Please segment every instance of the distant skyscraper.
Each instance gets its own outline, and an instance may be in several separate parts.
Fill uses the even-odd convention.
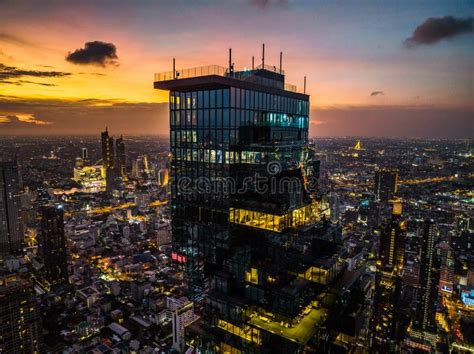
[[[39,353],[42,331],[39,305],[34,296],[33,287],[30,281],[16,276],[0,277],[0,353]]]
[[[372,321],[373,348],[380,351],[387,350],[393,350],[397,340],[398,332],[398,311],[397,306],[399,302],[401,289],[401,278],[404,262],[405,238],[405,223],[401,218],[401,203],[397,202],[393,204],[392,219],[388,225],[383,229],[380,237],[379,252],[379,256],[377,262],[374,299],[374,309]]]
[[[113,137],[109,136],[108,131],[107,127],[105,131],[101,133],[102,155],[103,165],[106,170],[110,168],[114,167],[114,161],[115,163],[114,156],[115,156],[114,151],[114,141]]]
[[[134,178],[138,178],[142,177],[144,173],[148,173],[149,172],[149,168],[148,159],[146,155],[141,156],[137,157],[137,159],[133,161],[132,168],[132,177]]]
[[[126,175],[126,161],[125,144],[122,136],[116,140],[116,166],[119,170],[122,177]]]
[[[39,246],[39,253],[44,262],[45,268],[45,274],[48,281],[53,285],[63,285],[68,283],[68,274],[67,253],[66,240],[64,232],[64,227],[63,218],[64,212],[61,206],[43,206],[42,211],[41,230]]]
[[[436,323],[435,319],[440,269],[440,263],[435,251],[435,245],[437,234],[437,226],[434,220],[429,219],[424,221],[423,230],[423,236],[420,257],[420,289],[418,294],[418,298],[415,321],[415,327],[419,330],[429,332],[436,332]]]
[[[397,191],[398,172],[394,170],[384,169],[380,169],[375,171],[374,185],[374,189],[375,199],[378,201],[386,202],[392,199],[394,195]]]
[[[0,255],[10,253],[14,253],[20,250],[22,246],[24,237],[23,234],[20,210],[20,199],[19,195],[20,185],[20,180],[17,162],[0,162]]]
[[[454,287],[454,267],[455,263],[453,250],[449,243],[445,241],[439,244],[437,248],[437,257],[439,258],[441,266],[440,269],[440,273],[439,290],[440,294],[452,294]]]
[[[89,156],[88,155],[88,149],[84,147],[82,149],[82,156],[81,156],[84,161],[87,161]]]

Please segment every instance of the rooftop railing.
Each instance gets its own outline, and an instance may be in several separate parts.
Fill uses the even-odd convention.
[[[173,75],[173,71],[164,72],[155,74],[155,81],[163,81],[177,79],[182,79],[196,77],[214,75],[222,76],[226,76],[227,68],[217,65],[210,65],[206,66],[185,69],[177,70],[175,71],[176,76],[174,79]]]
[[[229,77],[244,81],[251,81],[266,86],[272,86],[292,92],[298,92],[297,86],[291,84],[285,83],[284,87],[280,87],[281,83],[276,81],[274,84],[270,84],[273,80],[257,77],[251,74],[253,70],[249,69],[241,71],[236,70],[229,75],[228,68],[217,65],[204,66],[177,70],[175,72],[171,71],[155,73],[154,80],[156,82],[178,79],[182,79],[205,76],[214,75],[225,77]],[[265,66],[260,65],[255,68],[258,69],[262,69],[284,75],[284,71],[279,69],[274,66],[265,65]]]

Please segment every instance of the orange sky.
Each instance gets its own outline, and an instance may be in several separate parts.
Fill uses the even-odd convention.
[[[381,126],[388,111],[392,120],[397,111],[416,120],[416,115],[436,113],[444,121],[450,116],[462,130],[468,116],[472,114],[474,46],[471,33],[414,49],[406,49],[402,44],[428,16],[473,12],[472,3],[441,4],[437,2],[394,4],[382,7],[374,4],[338,6],[326,3],[287,1],[266,2],[252,1],[219,2],[207,1],[190,4],[183,1],[143,2],[131,3],[123,1],[82,2],[52,1],[46,5],[41,2],[22,0],[0,2],[0,64],[16,69],[17,75],[0,81],[0,133],[70,133],[74,132],[93,133],[100,125],[116,123],[127,130],[127,118],[138,117],[145,126],[128,128],[135,133],[166,133],[166,124],[153,122],[152,108],[156,106],[156,119],[166,120],[164,106],[158,104],[166,101],[166,93],[153,90],[153,73],[170,70],[172,57],[177,57],[177,69],[212,64],[226,65],[228,47],[232,46],[236,68],[250,67],[252,54],[259,61],[262,41],[266,44],[267,63],[277,64],[279,52],[284,51],[283,64],[287,81],[302,88],[303,76],[307,76],[311,104],[316,114],[312,115],[314,134],[322,134],[329,125],[328,133],[337,135],[337,115],[349,120],[352,111],[357,117],[363,109],[381,113]],[[66,56],[92,40],[114,44],[118,58],[116,65],[79,65],[66,60]],[[88,122],[81,128],[80,122],[71,122],[69,115]],[[47,124],[32,124],[33,119],[21,119],[30,115]],[[42,72],[60,72],[61,76],[42,76]],[[377,129],[368,126],[367,135],[377,135]],[[343,135],[352,132],[341,125]],[[94,113],[97,119],[83,117]],[[29,71],[24,75],[19,75],[18,70]]]

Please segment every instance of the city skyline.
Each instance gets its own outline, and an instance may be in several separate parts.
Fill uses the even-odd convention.
[[[1,1],[0,6],[0,135],[47,135],[92,134],[106,125],[113,125],[117,133],[168,135],[166,94],[153,89],[153,73],[172,70],[172,58],[176,57],[178,69],[211,64],[226,66],[228,48],[232,47],[236,69],[250,68],[252,55],[258,65],[261,60],[261,44],[266,43],[266,63],[278,66],[279,52],[283,50],[283,69],[288,72],[288,81],[303,90],[303,77],[307,76],[307,92],[311,97],[310,136],[390,136],[448,138],[471,138],[474,107],[472,103],[472,64],[474,58],[472,2],[441,3],[437,2],[362,4],[321,3],[288,1],[240,1],[225,3],[208,1],[189,4],[185,2],[143,2],[138,6],[124,2],[83,2],[76,4],[60,1],[39,4],[31,1]]]

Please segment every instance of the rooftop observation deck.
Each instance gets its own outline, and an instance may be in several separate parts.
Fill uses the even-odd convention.
[[[154,76],[154,88],[168,90],[186,90],[188,86],[193,87],[210,85],[211,81],[215,84],[224,86],[237,84],[257,86],[272,90],[280,90],[301,95],[296,86],[285,82],[285,78],[284,71],[274,66],[264,65],[260,65],[253,69],[246,69],[238,71],[229,71],[228,68],[217,65],[204,66],[157,73]],[[195,79],[189,80],[184,81],[184,79]]]

